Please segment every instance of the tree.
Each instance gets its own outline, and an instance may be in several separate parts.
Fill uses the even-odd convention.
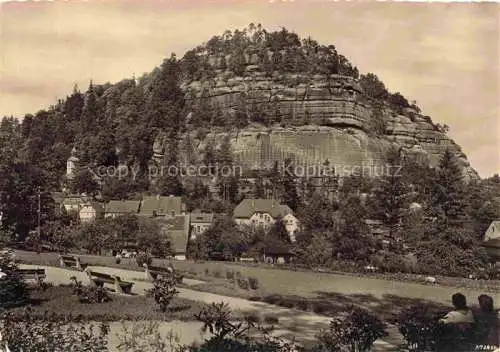
[[[149,98],[146,105],[146,110],[148,125],[156,129],[165,131],[170,130],[179,131],[181,120],[181,112],[184,106],[184,93],[180,87],[180,65],[174,53],[169,58],[164,61],[151,84]]]
[[[388,98],[389,94],[384,84],[379,79],[375,74],[371,73],[367,73],[366,75],[361,75],[359,82],[364,93],[370,97],[377,100],[384,100]]]
[[[333,254],[342,259],[360,261],[366,261],[372,252],[374,247],[372,237],[368,234],[368,230],[364,220],[366,217],[366,212],[359,198],[355,196],[350,196],[340,207],[339,231],[334,233],[333,244]]]
[[[298,216],[302,225],[304,229],[309,230],[321,229],[323,230],[330,229],[335,225],[334,216],[335,208],[332,202],[328,200],[328,199],[321,195],[317,195],[308,202],[298,211]]]
[[[283,198],[283,202],[289,206],[293,211],[297,211],[300,202],[297,190],[295,179],[295,175],[293,171],[293,165],[291,160],[287,159],[285,162],[285,170],[283,177],[283,187],[284,191]]]
[[[409,189],[402,176],[397,172],[402,166],[402,160],[399,149],[393,147],[387,152],[386,161],[386,171],[379,180],[379,184],[374,191],[374,196],[376,207],[374,214],[377,218],[381,219],[389,229],[391,239],[399,234],[401,226],[409,205]]]
[[[204,242],[206,246],[206,252],[209,256],[215,252],[223,253],[228,258],[233,258],[240,257],[242,253],[247,251],[249,242],[249,238],[238,228],[233,220],[229,217],[222,217],[215,220],[214,224],[203,233]]]
[[[75,174],[74,178],[71,182],[71,189],[73,193],[81,194],[84,193],[87,195],[95,196],[99,189],[99,185],[95,179],[94,174],[90,170],[86,169],[81,169]]]
[[[91,81],[89,87],[85,95],[85,102],[82,110],[81,121],[81,125],[82,131],[92,131],[95,129],[98,119],[99,119],[98,114],[97,96],[94,89],[92,82]],[[73,94],[78,94],[77,92]]]
[[[440,160],[436,175],[432,200],[432,207],[431,211],[433,216],[437,216],[439,220],[446,224],[455,223],[460,222],[465,219],[465,213],[466,203],[464,191],[465,186],[463,179],[462,171],[458,163],[458,159],[452,151],[447,149]]]
[[[281,216],[276,219],[274,223],[271,227],[269,231],[269,236],[281,242],[288,243],[290,243],[290,237],[285,225],[283,218]]]

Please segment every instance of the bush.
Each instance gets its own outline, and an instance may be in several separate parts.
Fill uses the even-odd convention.
[[[298,299],[295,304],[297,309],[301,310],[306,311],[309,309],[309,302],[305,299]]]
[[[259,287],[259,282],[257,278],[253,277],[249,277],[248,280],[249,285],[252,290],[257,290]]]
[[[160,351],[183,352],[188,350],[179,344],[180,339],[178,335],[174,334],[171,329],[164,338],[159,332],[160,322],[154,321],[145,321],[143,322],[133,322],[133,324],[127,324],[122,321],[122,329],[117,335],[120,342],[117,347],[118,351],[128,352],[131,351]]]
[[[243,278],[238,278],[237,281],[238,286],[242,289],[247,290],[249,290],[249,284],[247,279]]]
[[[227,270],[226,273],[226,279],[230,281],[233,281],[235,277],[235,275],[234,271],[231,270]]]
[[[171,276],[167,277],[161,277],[157,279],[153,282],[153,288],[147,292],[150,296],[154,297],[155,302],[159,305],[161,310],[165,313],[171,301],[178,293],[176,289],[176,279]]]
[[[71,286],[73,287],[73,294],[78,296],[80,303],[85,303],[89,304],[107,302],[111,300],[108,294],[107,290],[102,287],[90,287],[82,285],[81,281],[78,281],[74,276],[70,278],[73,282]]]
[[[442,313],[428,305],[422,304],[417,304],[403,311],[398,317],[398,326],[399,330],[409,347],[416,350],[435,350],[438,343],[439,326],[438,319]]]
[[[71,323],[79,322],[70,316],[63,316],[45,313],[43,316],[35,316],[29,308],[20,315],[15,315],[11,313],[2,315],[0,319],[3,323],[2,334],[2,339],[12,352],[32,351],[43,352],[64,351],[85,352],[83,351],[101,352],[108,351],[107,343],[108,341],[109,325],[102,323],[98,325],[81,323],[77,325]]]
[[[272,295],[264,296],[263,301],[269,304],[275,304],[280,300],[282,299],[282,296],[278,294],[274,294]]]
[[[375,341],[379,338],[386,336],[385,325],[381,320],[364,309],[353,308],[345,319],[336,319],[331,321],[329,330],[323,331],[317,336],[320,350],[333,351],[366,352],[371,350]]]
[[[138,266],[143,267],[144,264],[147,264],[149,267],[152,263],[153,258],[152,258],[151,254],[147,253],[141,253],[137,255],[136,260]]]
[[[266,324],[273,325],[277,325],[279,322],[279,318],[278,318],[275,316],[270,315],[266,315],[264,318],[264,323]]]
[[[0,279],[0,307],[9,307],[26,301],[29,296],[27,286],[24,282],[14,261],[14,253],[10,250],[0,250],[0,271],[7,275]]]
[[[327,313],[330,309],[331,307],[329,303],[320,301],[318,302],[314,302],[312,305],[313,312],[317,314],[323,314]]]
[[[294,301],[288,298],[283,298],[277,302],[278,305],[287,308],[293,308],[294,306]]]

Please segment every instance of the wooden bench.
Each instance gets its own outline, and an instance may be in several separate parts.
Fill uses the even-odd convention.
[[[112,285],[112,287],[116,293],[129,294],[131,293],[132,287],[135,284],[132,282],[122,281],[119,276],[103,273],[92,271],[88,268],[84,271],[88,274],[89,282],[90,286],[95,287],[104,287],[104,284]]]
[[[79,257],[78,256],[70,255],[60,255],[59,258],[59,262],[61,267],[68,267],[75,268],[78,270],[83,270],[86,265],[82,264]]]
[[[37,283],[37,284],[41,284],[46,277],[45,269],[19,269],[19,272],[21,276],[24,281],[33,281]]]
[[[144,269],[145,267],[145,272],[146,280],[153,281],[157,279],[159,277],[170,277],[173,275],[177,283],[182,283],[184,276],[179,274],[176,274],[173,268],[167,267],[162,267],[148,266],[147,264],[143,264]]]

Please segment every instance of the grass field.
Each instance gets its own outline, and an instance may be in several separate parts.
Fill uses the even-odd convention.
[[[288,307],[292,306],[300,309],[314,311],[320,314],[330,315],[349,304],[362,305],[387,315],[417,302],[432,302],[433,304],[450,306],[450,296],[458,291],[465,294],[471,304],[475,304],[478,295],[490,291],[476,288],[430,285],[381,279],[369,277],[300,271],[281,270],[263,267],[246,266],[225,262],[206,262],[172,261],[155,259],[153,265],[165,265],[171,261],[176,269],[187,274],[186,276],[205,280],[205,284],[190,287],[190,289],[266,302]],[[81,256],[82,262],[87,264],[122,268],[143,271],[137,265],[134,259],[123,259],[121,264],[116,264],[113,257]],[[16,252],[17,259],[26,263],[58,266],[58,254],[52,253]],[[225,279],[228,271],[238,272],[245,277],[256,277],[261,287],[256,290],[244,290]],[[498,290],[491,294],[496,302],[500,302],[500,295]]]
[[[194,319],[194,314],[199,312],[202,306],[201,303],[175,297],[172,301],[169,310],[164,313],[159,310],[152,297],[137,296],[110,295],[111,301],[100,303],[90,304],[80,303],[77,296],[73,295],[73,291],[71,287],[67,286],[50,286],[44,290],[40,289],[30,289],[30,300],[27,305],[9,310],[14,313],[20,313],[29,305],[35,315],[47,313],[63,314],[64,315],[71,314],[72,317],[78,317],[86,321],[107,321],[140,320],[172,321],[170,320],[191,321]]]

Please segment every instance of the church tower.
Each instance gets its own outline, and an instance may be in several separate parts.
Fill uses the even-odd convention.
[[[78,165],[79,160],[77,156],[75,155],[77,154],[76,147],[73,147],[71,154],[67,161],[67,165],[66,178],[69,180],[73,179],[75,175],[76,169]]]

